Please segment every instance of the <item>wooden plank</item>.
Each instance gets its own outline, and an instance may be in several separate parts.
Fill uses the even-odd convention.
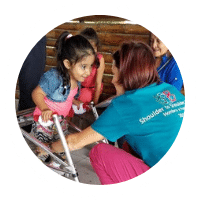
[[[108,22],[112,21],[115,21],[120,22],[127,21],[127,19],[122,18],[113,16],[103,15],[93,15],[91,16],[87,16],[73,19],[72,21],[88,21],[92,22],[90,21],[94,22],[105,21],[110,21]]]
[[[56,39],[48,38],[47,37],[46,44],[47,48],[48,46],[53,47],[55,47]]]
[[[112,64],[110,63],[105,63],[105,67],[104,74],[112,74]]]
[[[46,65],[52,66],[56,66],[57,64],[57,62],[55,57],[47,56],[46,59]]]
[[[66,31],[68,30],[58,29],[54,29],[52,30],[46,34],[47,40],[49,38],[53,39],[57,39],[60,35],[62,33],[65,31]],[[78,31],[68,31],[73,35],[79,34],[78,33]]]
[[[51,57],[56,57],[56,51],[55,47],[53,47],[47,46],[46,49],[46,56]],[[106,52],[100,52],[103,56],[106,63],[112,63],[113,58],[112,57],[112,53]],[[119,48],[114,48],[117,49]]]
[[[145,35],[149,35],[149,31],[143,27],[139,25],[131,24],[99,24],[97,31],[98,32],[116,33],[129,34],[136,34]]]
[[[99,52],[105,52],[113,54],[113,53],[119,49],[119,45],[113,45],[115,46],[111,45],[101,45],[99,49]]]
[[[104,74],[103,77],[102,83],[103,81],[103,83],[107,83],[111,84],[111,83],[113,76],[113,75],[108,74]]]
[[[103,93],[105,93],[111,95],[111,94],[114,95],[116,94],[116,90],[113,84],[106,84],[106,82],[103,86]]]
[[[116,45],[120,46],[123,42],[131,40],[142,41],[146,43],[149,43],[149,36],[147,35],[140,35],[124,34],[115,34],[105,33],[101,33],[98,35],[100,40],[102,44],[107,45]]]
[[[61,25],[60,25],[54,29],[60,29],[72,31],[78,31],[78,32],[84,29],[90,27],[88,28],[92,28],[97,32],[103,32],[118,33],[135,34],[145,34],[149,35],[150,33],[150,31],[142,26],[137,24],[114,24],[102,23],[96,24],[78,23],[65,23]]]
[[[20,94],[19,90],[16,90],[15,93],[15,99],[19,99],[20,95]]]
[[[46,49],[46,56],[50,56],[55,57],[56,55],[56,48],[54,47],[47,46]]]
[[[99,26],[96,24],[92,24],[76,23],[65,23],[61,25],[60,25],[54,29],[60,29],[72,31],[76,31],[79,32],[87,27],[92,28],[96,31],[99,29],[97,27]]]
[[[113,61],[113,59],[112,54],[108,53],[102,52],[103,57],[105,61],[105,63],[112,63]]]
[[[98,33],[98,36],[100,40],[102,45],[119,45],[123,42],[129,40],[133,40],[142,41],[146,43],[149,43],[149,35],[145,35],[129,34],[117,34],[101,32],[102,33]],[[65,31],[66,30],[63,30],[55,29],[46,34],[47,38],[56,39],[58,38],[61,33]],[[78,32],[70,32],[75,35]]]

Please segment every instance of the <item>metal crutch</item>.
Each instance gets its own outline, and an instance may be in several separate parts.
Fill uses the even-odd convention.
[[[63,145],[66,156],[66,158],[68,162],[68,163],[71,167],[72,171],[72,175],[75,181],[78,182],[79,182],[78,177],[78,175],[74,166],[71,156],[67,143],[65,139],[65,137],[61,126],[57,115],[55,113],[53,116],[54,122],[56,126],[57,130],[61,140],[62,144]]]

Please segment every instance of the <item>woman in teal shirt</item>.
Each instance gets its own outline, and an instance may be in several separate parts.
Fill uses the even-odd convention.
[[[114,71],[113,83],[116,87],[125,92],[121,94],[113,100],[109,106],[98,119],[89,127],[79,133],[72,134],[66,137],[70,150],[74,150],[79,149],[86,145],[103,139],[104,137],[113,142],[125,135],[126,140],[135,152],[139,155],[140,159],[135,157],[119,148],[103,143],[98,144],[91,150],[90,155],[91,163],[102,184],[109,184],[116,183],[128,180],[143,173],[158,162],[167,152],[176,138],[180,128],[184,111],[184,96],[174,87],[166,83],[160,83],[159,76],[155,67],[155,59],[151,48],[142,42],[129,42],[122,45],[119,51],[120,66],[118,70],[113,62],[113,73]],[[52,145],[52,149],[56,151],[64,151],[60,142],[57,142]]]

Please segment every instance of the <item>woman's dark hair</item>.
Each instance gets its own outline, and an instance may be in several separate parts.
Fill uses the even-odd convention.
[[[97,50],[98,50],[100,46],[100,42],[98,36],[96,32],[93,28],[86,28],[80,32],[80,35],[84,37],[88,40],[89,40],[89,42],[93,41],[95,44],[97,48]],[[95,63],[97,67],[98,68],[100,64],[97,55],[95,57]]]
[[[118,50],[112,55],[115,62],[115,65],[119,70],[120,66],[120,57],[119,50]]]
[[[159,83],[160,79],[155,66],[155,59],[152,50],[149,46],[142,42],[138,42],[130,41],[132,42],[123,43],[120,50],[119,51],[120,62],[119,73],[119,78],[118,83],[124,86],[125,91],[141,88],[145,87],[153,83]]]
[[[70,33],[67,31],[66,31],[62,33],[58,38],[55,45],[56,49],[57,65],[57,69],[63,79],[63,86],[65,86],[69,84],[70,82],[70,77],[68,73],[68,70],[64,65],[63,61],[66,59],[70,62],[71,65],[74,65],[85,57],[89,55],[95,55],[95,52],[92,46],[89,41],[82,36],[81,35],[71,36],[70,37]]]

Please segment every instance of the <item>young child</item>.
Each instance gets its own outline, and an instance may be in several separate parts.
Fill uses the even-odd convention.
[[[82,89],[81,87],[80,95],[78,99],[74,99],[73,104],[74,104],[79,108],[80,103],[88,103],[92,101],[96,104],[98,103],[100,95],[103,89],[103,87],[102,80],[105,67],[105,63],[102,54],[98,53],[99,43],[100,43],[97,34],[93,28],[87,28],[80,32],[80,36],[81,35],[87,39],[93,47],[95,51],[96,55],[96,57],[94,65],[92,66],[92,70],[90,76],[87,77],[81,84]]]
[[[57,57],[57,67],[50,70],[45,73],[41,78],[39,84],[32,93],[33,100],[37,106],[33,114],[34,118],[37,123],[33,131],[35,133],[35,137],[42,141],[47,143],[55,141],[54,130],[44,127],[38,122],[38,117],[41,115],[42,121],[46,122],[51,119],[53,113],[56,113],[65,117],[67,116],[72,105],[72,101],[80,88],[80,82],[82,82],[89,76],[91,72],[92,66],[95,60],[95,52],[92,46],[89,41],[80,35],[73,36],[66,31],[61,34],[56,43]]]

